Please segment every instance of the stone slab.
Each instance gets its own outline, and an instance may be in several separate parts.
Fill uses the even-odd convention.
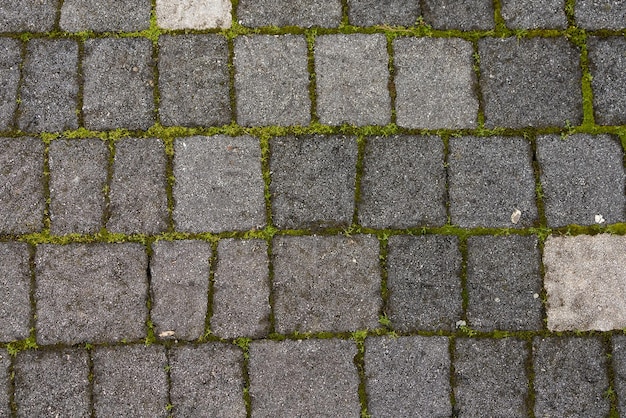
[[[0,242],[0,249],[0,291],[0,333],[0,341],[7,342],[28,338],[31,318],[30,293],[31,272],[29,263],[30,259],[28,244],[17,242]]]
[[[296,26],[308,28],[316,26],[328,28],[338,27],[341,21],[342,15],[342,5],[340,0],[308,0],[304,2],[288,0],[240,0],[238,3],[237,15],[240,24],[250,27],[269,26]]]
[[[612,364],[614,372],[614,387],[617,397],[618,412],[623,415],[626,413],[626,335],[614,335],[612,338]]]
[[[0,79],[4,80],[0,87],[0,130],[8,130],[12,128],[14,119],[14,114],[17,107],[17,96],[20,77],[20,67],[22,60],[21,44],[18,40],[9,38],[0,38]]]
[[[494,28],[494,15],[493,2],[490,0],[466,0],[462,1],[454,0],[423,0],[423,8],[422,12],[425,22],[434,28],[446,30],[454,29],[466,31],[471,30],[489,30]]]
[[[148,29],[150,25],[151,1],[147,0],[64,0],[62,5],[59,24],[62,30],[73,32],[77,32],[89,30],[97,32],[116,31],[132,32]]]
[[[576,24],[580,27],[588,30],[609,29],[618,30],[626,27],[626,1],[622,0],[577,0],[575,10],[575,16]]]
[[[419,2],[411,0],[390,0],[382,2],[378,0],[348,0],[348,16],[350,24],[357,26],[389,25],[394,26],[413,26],[416,22],[420,13],[420,7]]]
[[[587,41],[588,51],[589,67],[592,78],[591,83],[593,94],[593,101],[595,122],[604,125],[626,125],[626,86],[623,82],[623,75],[626,71],[626,39],[622,36],[604,38],[589,37]],[[625,9],[623,26],[626,27],[626,0]]]
[[[0,8],[0,32],[46,32],[52,30],[55,23],[59,0],[41,0],[35,1],[13,0],[3,0],[2,8]]]
[[[9,369],[11,365],[11,360],[9,355],[6,349],[2,348],[0,351],[0,414],[7,417],[12,415],[11,414],[9,399],[9,389],[11,384],[10,378]]]
[[[231,13],[232,5],[230,0],[156,0],[156,13],[158,26],[165,29],[196,29],[198,30],[216,28],[230,28],[232,24],[232,20]]]
[[[564,0],[502,0],[501,13],[507,27],[513,29],[538,29],[542,28],[549,29],[566,29],[568,24],[565,13]]]

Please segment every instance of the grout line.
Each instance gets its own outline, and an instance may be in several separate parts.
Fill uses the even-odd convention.
[[[357,351],[353,359],[353,364],[357,370],[359,383],[358,384],[358,396],[361,409],[361,417],[369,417],[368,410],[368,397],[366,385],[365,354],[365,339],[368,337],[360,338],[354,338]]]
[[[152,269],[151,271],[152,264],[153,250],[151,241],[145,244],[145,249],[147,257],[146,276],[146,301],[145,299],[146,313],[145,324],[146,330],[145,345],[151,344],[157,341],[154,330],[154,325],[151,316],[151,312],[153,303],[152,298],[153,297],[152,290]]]
[[[207,302],[205,320],[204,335],[200,337],[204,339],[213,334],[212,333],[211,328],[211,320],[213,313],[213,307],[215,288],[214,289],[215,281],[215,274],[219,260],[218,255],[218,241],[213,241],[211,244],[211,254],[208,261],[209,263],[209,274],[207,284]]]
[[[395,82],[395,72],[394,57],[393,36],[387,34],[386,38],[387,40],[388,66],[389,79],[388,82],[388,89],[390,97],[391,114],[390,123],[394,125],[397,124],[397,113],[396,104],[397,94]]]
[[[165,408],[167,412],[167,417],[173,417],[173,410],[175,410],[175,406],[172,403],[171,393],[172,389],[171,369],[170,352],[170,348],[166,347],[164,350],[166,359],[166,365],[164,371],[166,375],[167,393],[167,403]]]
[[[114,174],[113,173],[114,169],[114,165],[116,150],[116,145],[114,139],[108,139],[104,141],[106,142],[109,153],[108,163],[107,170],[107,176],[103,192],[104,194],[104,208],[102,216],[101,226],[102,230],[106,230],[107,224],[111,216],[111,207],[110,194],[113,181]]]
[[[476,129],[483,130],[485,129],[485,103],[481,85],[481,79],[480,56],[478,44],[478,40],[474,40],[472,43],[473,52],[472,57],[473,61],[474,83],[473,81],[472,89],[478,102],[478,109],[476,117]]]
[[[354,191],[354,201],[352,217],[352,226],[358,226],[359,224],[358,210],[362,192],[361,187],[365,154],[368,141],[367,137],[363,136],[356,137],[357,147],[357,154],[355,164]],[[353,140],[352,138],[347,140]]]
[[[526,402],[527,411],[529,418],[535,418],[534,407],[535,409],[535,396],[534,381],[535,375],[534,364],[533,339],[529,338],[526,343],[527,352],[526,365],[525,370],[527,374],[528,382],[528,393],[527,397]]]
[[[455,367],[456,357],[456,337],[451,335],[448,339],[448,351],[450,362],[449,378],[450,392],[451,416],[456,417],[458,416],[456,394],[455,396],[456,380],[456,371]]]
[[[10,363],[7,371],[9,376],[8,387],[8,397],[9,405],[11,413],[11,417],[16,418],[18,415],[18,408],[15,396],[16,385],[15,384],[15,371],[16,357],[9,354],[9,359]]]
[[[271,335],[276,335],[275,310],[274,280],[275,275],[274,270],[274,263],[273,250],[274,240],[271,236],[266,239],[267,245],[268,269],[268,291],[269,289],[268,301],[270,308],[269,316],[268,321],[269,325],[268,334]]]
[[[387,237],[379,237],[379,266],[381,274],[381,285],[380,289],[381,299],[381,308],[379,313],[379,317],[381,320],[381,325],[390,331],[393,331],[391,322],[387,314],[389,303],[388,274],[388,259],[389,245]]]
[[[305,33],[307,44],[307,65],[309,76],[309,96],[311,104],[311,124],[319,124],[319,118],[317,112],[317,98],[316,91],[317,87],[315,67],[315,52],[316,35],[315,30],[310,30]]]
[[[37,310],[36,297],[35,297],[37,288],[36,275],[36,246],[30,244],[28,245],[29,255],[29,266],[30,278],[29,301],[31,310],[30,315],[29,322],[29,326],[30,334],[29,339],[35,342],[37,341],[37,333],[36,326]]]
[[[78,46],[77,69],[76,78],[78,86],[76,106],[77,123],[79,128],[85,128],[85,121],[83,108],[84,106],[84,84],[85,82],[83,65],[84,61],[85,51],[85,41],[82,39],[77,39],[76,41]]]
[[[231,38],[227,39],[228,48],[228,52],[227,65],[229,73],[229,90],[231,113],[231,125],[237,124],[237,105],[235,84],[236,72],[234,61],[235,56],[234,47],[234,40]]]
[[[452,225],[451,216],[451,207],[450,190],[449,192],[450,184],[450,178],[449,159],[450,153],[449,149],[450,145],[450,137],[447,135],[439,135],[443,145],[443,156],[444,178],[444,195],[443,197],[445,206],[446,218],[446,225]]]
[[[96,418],[95,407],[95,389],[94,391],[95,381],[94,365],[93,354],[93,348],[91,347],[86,348],[87,353],[88,369],[88,384],[89,403],[90,418]]]
[[[461,266],[460,277],[461,285],[462,307],[462,315],[461,319],[465,322],[467,327],[471,328],[472,325],[468,319],[467,314],[469,302],[469,292],[467,286],[468,255],[468,238],[462,235],[459,239],[458,245],[461,256]]]
[[[56,12],[52,31],[61,31],[60,25],[60,21],[62,12],[63,5],[65,0],[58,0],[58,4]]]
[[[618,407],[619,403],[618,396],[619,398],[619,393],[615,391],[616,383],[616,373],[613,361],[613,348],[611,334],[606,333],[602,335],[606,353],[606,368],[608,380],[608,387],[604,395],[610,400],[610,408],[609,417],[619,417]]]
[[[341,19],[340,26],[346,26],[350,25],[349,18],[349,1],[347,0],[341,0]]]
[[[25,73],[25,67],[27,56],[27,41],[23,40],[19,40],[20,44],[20,55],[19,72],[20,74],[16,89],[16,105],[14,111],[11,125],[13,130],[19,131],[18,125],[19,117],[21,113],[22,102],[21,95],[22,87],[24,83]]]

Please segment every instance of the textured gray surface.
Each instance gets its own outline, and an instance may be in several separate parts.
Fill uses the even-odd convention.
[[[11,364],[10,357],[6,349],[2,348],[0,351],[0,414],[7,417],[11,415],[9,400],[9,388],[11,384],[9,372],[9,368]]]
[[[216,28],[230,28],[232,21],[232,7],[231,0],[155,0],[157,23],[160,27],[168,29],[193,29],[200,30]]]
[[[243,26],[292,26],[311,27],[315,26],[326,27],[338,27],[341,21],[342,11],[341,0],[309,0],[305,2],[286,0],[240,0],[238,3],[238,18]]]
[[[626,413],[626,335],[616,335],[612,337],[612,361],[613,369],[615,374],[614,379],[614,387],[618,400],[618,410],[621,415]]]
[[[626,125],[626,85],[623,81],[623,76],[626,71],[626,38],[616,36],[607,38],[591,37],[587,40],[588,49],[589,67],[592,77],[591,84],[593,92],[593,98],[594,112],[596,123],[604,125]],[[626,19],[626,10],[624,18]]]
[[[418,1],[410,0],[388,0],[384,1],[376,0],[348,0],[348,16],[350,24],[357,26],[390,25],[397,26],[411,26],[415,24],[420,13],[420,6]]]
[[[0,341],[5,342],[27,338],[29,334],[31,311],[30,301],[29,297],[31,276],[29,261],[30,256],[28,245],[24,243],[12,242],[1,242],[0,247],[0,289]]]
[[[77,32],[87,30],[98,32],[113,31],[138,31],[148,29],[150,24],[151,0],[64,0],[61,10],[60,21],[60,26],[62,30]]]
[[[619,29],[624,28],[626,20],[626,0],[577,0],[575,10],[575,17],[577,25],[582,28],[591,30],[606,29]]]
[[[436,29],[480,30],[488,30],[494,28],[494,17],[493,2],[490,0],[466,0],[462,1],[454,0],[423,0],[423,11],[424,21]]]
[[[55,22],[59,0],[39,0],[35,1],[13,0],[3,0],[0,10],[0,32],[28,31],[37,32],[46,32],[52,29]]]
[[[551,28],[565,29],[567,26],[567,20],[564,9],[564,0],[502,0],[502,6],[501,13],[507,27],[514,29],[528,29]]]
[[[0,130],[7,130],[11,128],[13,124],[14,114],[17,107],[17,98],[18,86],[20,78],[20,67],[22,58],[21,53],[21,46],[19,41],[11,38],[0,38],[0,78],[3,82],[0,86]]]

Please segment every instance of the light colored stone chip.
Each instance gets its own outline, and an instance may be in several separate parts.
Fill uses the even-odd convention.
[[[157,23],[159,27],[167,29],[198,29],[221,28],[229,28],[232,22],[231,13],[232,6],[231,1],[227,0],[156,0]]]
[[[511,216],[511,221],[513,224],[517,224],[519,221],[521,217],[522,212],[520,210],[516,208],[513,212]]]

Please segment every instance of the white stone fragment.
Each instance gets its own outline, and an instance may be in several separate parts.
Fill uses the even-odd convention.
[[[595,222],[599,224],[601,224],[605,222],[605,220],[601,214],[597,214],[599,215],[595,215]]]
[[[156,0],[157,23],[159,27],[166,29],[199,29],[222,28],[230,28],[232,21],[231,13],[232,5],[230,0]]]
[[[513,212],[511,216],[511,221],[513,224],[517,224],[519,221],[521,217],[522,212],[520,210],[516,208]]]

